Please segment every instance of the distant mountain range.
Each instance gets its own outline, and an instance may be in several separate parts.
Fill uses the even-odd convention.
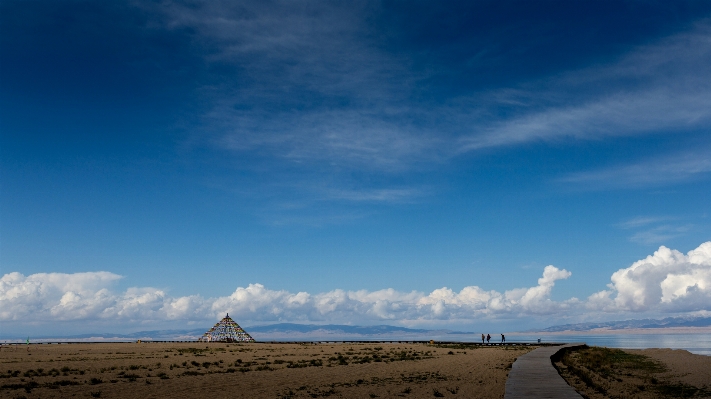
[[[251,327],[249,330],[251,334],[281,334],[288,333],[311,334],[315,333],[330,334],[363,335],[400,335],[404,334],[409,335],[416,335],[437,333],[440,334],[474,334],[469,332],[460,332],[448,330],[413,329],[409,328],[385,325],[367,326],[337,325],[330,324],[325,325],[281,323],[279,324]]]
[[[446,336],[471,335],[475,333],[444,330],[414,329],[402,327],[385,325],[367,326],[339,325],[332,324],[326,325],[283,323],[270,325],[245,327],[246,331],[258,341],[325,340],[365,340],[369,339],[388,340],[399,340],[410,339],[414,340],[435,339],[441,339]],[[162,330],[142,331],[125,334],[108,333],[82,334],[59,337],[54,336],[32,337],[36,342],[43,341],[132,341],[137,340],[176,341],[186,341],[197,340],[208,328],[207,326],[199,329],[181,330]],[[17,339],[25,337],[5,337]]]
[[[602,322],[596,322],[569,324],[553,326],[546,328],[529,330],[529,332],[557,332],[572,331],[579,332],[597,330],[618,330],[641,329],[659,329],[677,327],[711,327],[711,317],[695,317],[691,318],[685,317],[671,317],[663,319],[652,319],[630,320]]]
[[[281,323],[269,325],[245,327],[246,331],[258,341],[301,341],[376,340],[449,340],[454,341],[469,340],[474,336],[477,341],[480,333],[445,330],[415,329],[388,325],[362,326],[329,324],[329,325]],[[543,332],[584,332],[606,330],[624,332],[624,330],[641,329],[660,329],[674,327],[711,327],[711,317],[671,317],[663,319],[649,319],[583,323],[558,325],[542,329],[532,329],[522,333]],[[174,341],[195,341],[210,327],[207,325],[200,329],[142,331],[124,334],[108,333],[82,334],[59,337],[55,336],[31,337],[34,342],[49,341],[133,341],[137,340]],[[1,338],[17,341],[26,339],[26,337],[14,336],[6,336]]]
[[[185,340],[195,340],[201,336],[207,329],[202,327],[201,329],[183,330],[162,330],[142,331],[124,334],[110,333],[104,333],[82,334],[60,337],[64,340],[78,339],[79,340],[126,340],[149,339],[161,341],[164,340],[174,340],[178,341]],[[49,337],[39,337],[36,339],[51,338]]]

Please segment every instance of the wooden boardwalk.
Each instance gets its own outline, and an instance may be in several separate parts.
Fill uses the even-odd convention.
[[[566,399],[582,399],[581,395],[576,392],[559,374],[552,364],[551,357],[564,348],[575,347],[585,345],[584,343],[574,343],[558,346],[541,347],[518,358],[514,363],[507,379],[505,389],[505,399],[535,398]]]

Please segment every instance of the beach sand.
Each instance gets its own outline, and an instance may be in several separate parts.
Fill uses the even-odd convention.
[[[508,371],[517,357],[533,349],[529,347],[509,348],[386,343],[333,344],[327,343],[306,344],[138,343],[105,343],[99,344],[57,344],[31,345],[28,353],[22,344],[15,350],[4,348],[0,352],[0,397],[7,398],[99,397],[104,398],[184,398],[207,397],[264,398],[307,398],[330,397],[355,398],[397,397],[416,398],[453,397],[503,398]]]
[[[560,373],[570,385],[588,398],[640,398],[711,397],[711,357],[693,354],[685,350],[660,349],[624,350],[593,347],[588,349],[572,351],[555,363]]]
[[[708,390],[711,397],[711,356],[697,355],[684,350],[676,349],[647,349],[643,350],[625,350],[630,353],[640,354],[660,362],[665,365],[668,371],[659,374],[658,379],[669,379],[681,383],[701,388],[705,386],[710,389]]]

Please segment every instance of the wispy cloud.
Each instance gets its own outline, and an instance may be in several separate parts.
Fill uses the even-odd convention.
[[[239,71],[238,81],[225,81],[205,87],[215,95],[216,104],[206,120],[223,134],[215,143],[234,150],[256,146],[270,146],[275,155],[303,159],[351,160],[360,166],[391,167],[394,163],[406,165],[413,160],[485,148],[567,137],[583,139],[651,133],[707,126],[711,123],[711,74],[707,67],[711,61],[711,22],[703,19],[692,29],[633,50],[610,63],[557,74],[544,79],[448,99],[413,102],[409,97],[419,82],[436,75],[438,71],[416,72],[407,55],[384,51],[370,35],[375,33],[366,20],[380,11],[376,3],[359,6],[322,3],[317,7],[303,7],[281,2],[279,7],[253,3],[199,2],[190,6],[157,7],[153,11],[163,16],[161,22],[168,29],[193,29],[208,62],[222,64]],[[507,117],[496,116],[501,105],[507,107]]]
[[[424,195],[426,191],[412,188],[394,189],[396,188],[389,188],[385,189],[353,190],[330,190],[328,194],[329,199],[344,200],[358,202],[381,202],[394,203],[409,202]]]
[[[374,210],[368,210],[367,205],[375,204],[382,205],[398,205],[415,203],[425,196],[429,195],[430,189],[406,188],[363,188],[359,189],[345,188],[322,187],[308,189],[312,195],[298,199],[277,199],[269,203],[260,214],[266,224],[277,225],[307,225],[317,227],[338,224],[347,224],[373,215]],[[354,204],[366,206],[366,208],[354,207]],[[317,209],[316,213],[312,209]]]
[[[413,73],[407,69],[407,60],[379,49],[366,19],[380,7],[374,3],[355,4],[322,2],[306,6],[279,1],[271,3],[198,2],[190,5],[175,4],[149,8],[165,29],[193,29],[197,46],[208,64],[226,68],[237,75],[202,87],[205,97],[214,104],[211,111],[205,115],[202,133],[210,135],[217,146],[233,151],[263,149],[273,157],[300,162],[330,162],[380,170],[401,169],[402,163],[423,154],[432,145],[413,128],[410,112],[404,101],[414,82]]]
[[[691,224],[687,223],[682,224],[679,217],[661,216],[640,216],[621,222],[615,226],[625,230],[632,230],[629,240],[633,242],[645,245],[660,244],[681,236],[685,235],[695,227]]]
[[[634,218],[627,220],[617,224],[616,226],[623,229],[630,229],[645,226],[670,219],[667,217],[655,217],[643,216],[639,216]]]
[[[236,113],[231,105],[214,111],[209,115],[211,128],[221,133],[212,140],[219,148],[236,152],[270,150],[267,154],[280,160],[306,166],[311,166],[325,163],[342,168],[381,172],[398,173],[409,170],[419,162],[430,162],[444,157],[441,148],[441,139],[416,127],[407,115],[390,115],[393,121],[379,111],[366,109],[330,110],[311,110],[303,112],[275,111],[270,114],[260,112]]]
[[[461,139],[461,151],[470,151],[488,147],[513,145],[533,141],[545,141],[568,137],[580,139],[595,139],[609,137],[674,132],[709,126],[711,118],[711,71],[706,67],[711,61],[711,26],[707,19],[698,23],[694,29],[639,48],[622,57],[616,62],[563,73],[538,82],[530,82],[517,90],[508,90],[495,98],[508,104],[515,103],[526,105],[519,108],[521,115],[507,120],[494,121]]]
[[[418,88],[424,83],[436,87],[440,71],[414,66],[413,53],[388,51],[379,40],[380,31],[368,22],[382,11],[378,3],[322,3],[307,6],[286,2],[201,2],[140,5],[152,17],[153,28],[192,33],[194,50],[204,58],[209,77],[199,89],[208,108],[194,129],[195,140],[239,159],[249,153],[248,167],[271,171],[298,168],[312,172],[308,179],[320,179],[332,189],[322,190],[308,182],[296,186],[300,190],[317,189],[323,200],[392,201],[399,191],[415,193],[415,189],[404,187],[373,187],[365,183],[355,187],[339,184],[340,179],[332,179],[333,173],[345,175],[351,172],[397,176],[424,169],[436,169],[456,157],[484,149],[514,146],[532,142],[550,142],[563,139],[596,140],[614,137],[683,132],[711,128],[711,20],[702,20],[687,31],[633,49],[616,60],[575,70],[558,71],[547,77],[510,86],[484,90],[473,89],[469,94],[423,96]],[[623,184],[627,187],[672,183],[699,176],[711,169],[708,159],[692,154],[689,159],[627,166],[570,175],[561,180],[570,183]],[[270,178],[278,180],[280,173],[269,173]]]
[[[671,239],[681,236],[690,231],[692,227],[691,225],[678,226],[666,225],[662,225],[634,233],[630,238],[630,241],[645,244],[658,244],[669,241]]]
[[[461,151],[471,151],[484,148],[513,145],[534,141],[546,141],[569,137],[579,139],[595,139],[610,136],[621,136],[676,131],[706,126],[711,116],[711,89],[695,93],[664,88],[660,88],[612,95],[608,97],[578,106],[564,106],[554,107],[506,121],[495,123],[493,127],[483,129],[479,133],[461,138]]]
[[[684,182],[705,177],[711,173],[711,159],[708,155],[710,151],[699,151],[674,154],[650,159],[637,163],[605,168],[600,170],[574,173],[559,179],[559,182],[583,185],[588,189],[615,188],[637,188],[664,185]]]

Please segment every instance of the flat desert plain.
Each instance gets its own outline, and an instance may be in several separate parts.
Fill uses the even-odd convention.
[[[385,398],[394,397],[417,398],[449,397],[476,398],[503,398],[507,374],[516,358],[535,348],[529,347],[479,347],[471,345],[439,345],[392,343],[308,343],[300,344],[258,343],[236,344],[196,343],[112,343],[90,344],[42,344],[9,348],[0,350],[0,398],[89,398],[93,397],[108,398],[318,398],[323,397],[346,398]]]

